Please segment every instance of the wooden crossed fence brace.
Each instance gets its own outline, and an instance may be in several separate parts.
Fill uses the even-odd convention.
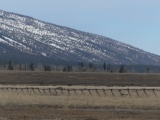
[[[143,90],[145,94],[147,98],[148,96],[146,90],[147,89],[143,89]]]
[[[155,89],[153,89],[153,93],[157,98],[156,92],[155,94]]]
[[[132,97],[131,92],[130,94],[130,90],[134,90],[139,98],[140,97],[142,96],[139,94],[139,90],[142,90],[147,98],[149,96],[146,90],[150,90],[152,91],[154,96],[157,97],[158,97],[155,91],[157,89],[122,89],[124,88],[120,89],[71,89],[57,88],[48,88],[44,89],[40,88],[27,88],[29,87],[25,88],[4,87],[0,88],[0,89],[4,91],[7,90],[9,93],[10,89],[12,91],[16,90],[14,91],[18,92],[19,90],[24,93],[26,92],[23,90],[27,89],[26,90],[30,95],[32,90],[34,94],[38,94],[35,92],[39,92],[41,95],[45,95],[43,94],[47,95],[46,89],[48,91],[50,95],[52,95],[52,91],[50,90],[54,90],[57,96],[58,94],[57,90],[60,90],[63,96],[64,94],[63,90],[64,91],[67,91],[69,95],[71,95],[70,91],[72,91],[77,95],[79,94],[76,92],[80,90],[84,96],[84,93],[85,95],[84,90],[88,91],[91,96],[93,95],[91,91],[91,90],[95,90],[99,97],[100,96],[101,96],[99,92],[99,90],[101,90],[104,94],[106,97],[107,95],[105,91],[108,90],[112,93],[112,96],[116,96],[114,92],[114,90],[118,90],[121,96],[122,94],[123,96],[122,90],[126,90],[127,91],[129,96]],[[36,90],[38,91],[35,91]]]
[[[114,97],[115,95],[113,91],[113,89],[110,89],[111,92]]]

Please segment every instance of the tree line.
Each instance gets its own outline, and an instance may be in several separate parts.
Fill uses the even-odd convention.
[[[129,68],[127,65],[116,65],[106,64],[106,62],[105,62],[101,65],[98,66],[98,67],[92,63],[88,63],[88,64],[81,62],[77,62],[79,63],[75,66],[69,64],[65,66],[63,65],[49,65],[35,64],[32,62],[29,64],[12,64],[14,63],[10,60],[9,59],[8,64],[2,65],[1,63],[0,68],[0,70],[8,70],[13,71],[11,70],[28,71],[54,71],[71,72],[103,72],[101,71],[111,73],[115,72],[118,73],[127,73],[136,72],[138,71],[136,70],[141,68],[139,65],[136,69],[135,66]],[[147,68],[143,67],[145,73],[155,72],[159,72],[160,71],[160,67],[155,69],[146,66],[146,67]]]

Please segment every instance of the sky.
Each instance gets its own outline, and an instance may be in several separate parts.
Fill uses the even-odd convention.
[[[0,5],[0,9],[5,11],[17,13],[29,16],[48,22],[80,30],[105,36],[131,45],[137,47],[146,51],[160,55],[160,0],[13,0],[15,1],[7,0],[1,0]]]

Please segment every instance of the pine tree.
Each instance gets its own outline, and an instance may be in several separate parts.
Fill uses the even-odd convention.
[[[149,73],[150,72],[150,68],[148,67],[147,66],[146,72]]]
[[[9,59],[8,70],[13,70],[13,67],[11,59],[10,61]]]
[[[34,66],[32,62],[30,65],[30,70],[33,71],[34,71]]]
[[[93,69],[94,68],[93,63],[89,63],[89,69]]]
[[[63,69],[63,72],[66,72],[67,70],[67,68],[65,66]]]
[[[103,68],[105,72],[106,70],[106,63],[104,61]]]
[[[44,71],[51,71],[51,67],[49,66],[44,66]]]
[[[78,67],[79,71],[84,71],[84,66],[83,62],[79,62],[79,66]]]
[[[120,73],[124,73],[125,71],[125,70],[123,63],[120,67],[119,72]]]
[[[67,67],[67,71],[70,72],[72,71],[72,66],[68,65]]]

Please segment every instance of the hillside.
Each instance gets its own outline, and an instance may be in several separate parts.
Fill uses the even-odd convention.
[[[7,12],[0,10],[0,61],[5,61],[11,59],[17,63],[22,62],[29,62],[31,61],[39,63],[60,64],[73,63],[77,63],[80,61],[87,62],[91,62],[97,64],[102,64],[105,60],[105,62],[113,64],[135,64],[156,65],[160,65],[160,56],[144,51],[140,49],[124,43],[102,36],[73,29],[53,24],[38,20],[31,17],[26,16],[13,13]]]

